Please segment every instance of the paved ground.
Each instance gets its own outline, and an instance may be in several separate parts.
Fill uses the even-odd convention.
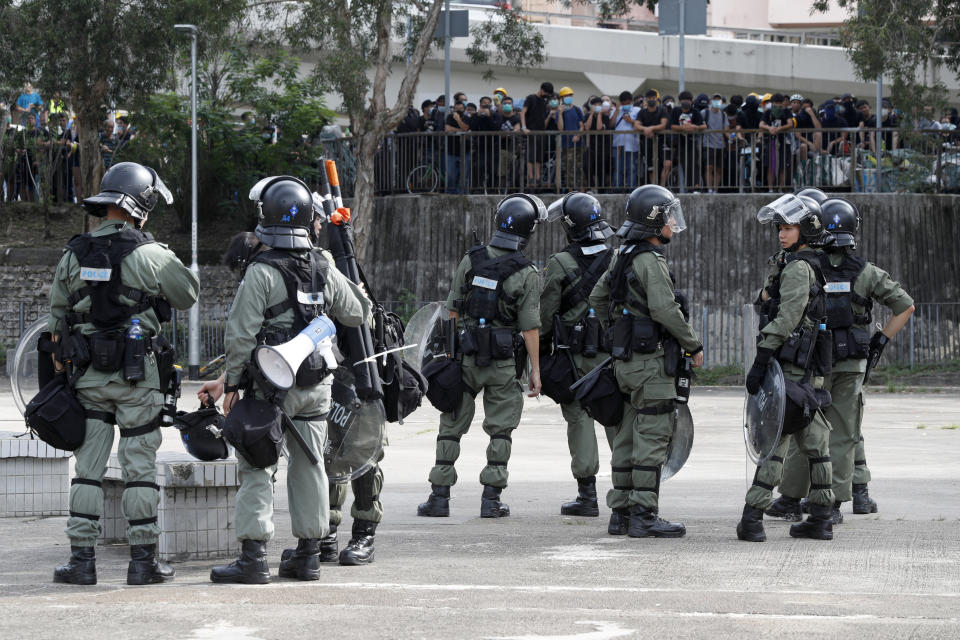
[[[100,585],[85,588],[51,584],[51,568],[68,554],[62,519],[0,519],[0,638],[286,638],[306,636],[344,638],[567,638],[581,640],[658,637],[711,638],[773,637],[782,638],[960,638],[960,481],[956,468],[960,446],[960,400],[956,394],[872,394],[866,412],[868,453],[875,479],[870,489],[881,505],[876,516],[848,516],[831,543],[790,539],[785,522],[767,522],[769,543],[753,544],[737,542],[734,532],[750,470],[745,463],[740,424],[742,394],[730,390],[697,390],[690,405],[697,424],[696,443],[686,467],[662,488],[662,513],[687,525],[688,537],[678,540],[638,540],[605,536],[607,509],[596,519],[558,516],[559,504],[574,493],[559,410],[550,400],[528,402],[521,427],[515,434],[510,486],[503,494],[514,515],[500,521],[480,520],[478,475],[486,442],[478,425],[465,439],[450,519],[416,518],[415,507],[428,493],[426,474],[433,460],[437,413],[426,408],[402,425],[391,426],[391,444],[384,463],[386,519],[377,538],[377,562],[364,568],[326,567],[318,584],[279,580],[267,587],[214,586],[207,581],[209,562],[178,564],[176,583],[151,587],[125,586],[126,547],[107,547],[98,554]],[[292,544],[284,490],[277,491],[279,539],[270,546],[270,563],[275,569],[281,549]],[[0,431],[18,428],[9,395],[0,393]],[[163,448],[180,448],[169,432]],[[609,487],[609,471],[601,474],[601,489]]]

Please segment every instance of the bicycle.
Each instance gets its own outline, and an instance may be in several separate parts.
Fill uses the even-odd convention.
[[[442,173],[431,162],[413,168],[406,177],[406,186],[408,193],[412,194],[425,193],[435,193],[443,177]]]

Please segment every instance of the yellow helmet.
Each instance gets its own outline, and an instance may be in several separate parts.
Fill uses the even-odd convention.
[[[494,93],[501,93],[505,96],[509,95],[506,89],[505,89],[501,87],[494,90]]]
[[[563,97],[574,94],[574,91],[568,86],[563,86],[559,91],[559,97]]]
[[[770,101],[772,97],[772,93],[766,93],[759,97],[759,99],[761,103],[765,102]]]

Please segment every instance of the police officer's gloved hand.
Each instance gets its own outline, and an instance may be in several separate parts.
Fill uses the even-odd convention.
[[[753,395],[757,393],[765,376],[768,365],[773,356],[774,350],[760,347],[757,351],[756,357],[746,378],[746,388],[749,394]]]
[[[883,352],[884,348],[890,339],[880,331],[876,331],[871,338],[869,350],[871,359],[875,358],[879,358],[880,354]]]

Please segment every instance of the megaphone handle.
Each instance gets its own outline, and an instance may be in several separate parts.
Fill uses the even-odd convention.
[[[302,436],[296,428],[289,416],[281,410],[281,414],[284,422],[284,427],[287,432],[291,434],[298,445],[305,454],[311,465],[316,465],[320,462],[316,456]]]

